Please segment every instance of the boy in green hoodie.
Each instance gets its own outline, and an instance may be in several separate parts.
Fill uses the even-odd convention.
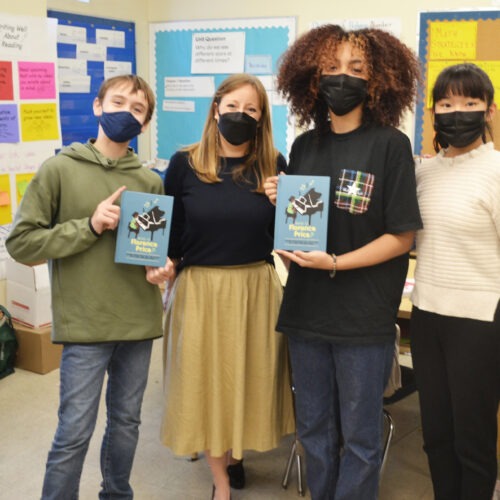
[[[77,499],[82,466],[95,425],[104,378],[107,371],[107,424],[101,450],[102,483],[99,498],[133,498],[129,479],[138,438],[141,405],[146,384],[153,339],[161,336],[162,301],[158,287],[148,282],[144,267],[114,263],[116,231],[120,216],[119,197],[125,189],[161,194],[163,190],[160,176],[143,167],[128,142],[147,128],[155,106],[154,94],[148,84],[137,75],[123,75],[104,81],[93,104],[93,111],[99,122],[97,139],[91,139],[86,144],[74,143],[43,163],[28,187],[17,212],[12,230],[6,241],[7,252],[17,261],[28,264],[48,259],[51,276],[53,320],[52,340],[64,346],[61,360],[59,423],[48,459],[41,499]]]

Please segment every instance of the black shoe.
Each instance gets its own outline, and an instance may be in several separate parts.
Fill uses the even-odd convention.
[[[229,477],[230,487],[236,489],[243,489],[245,485],[245,472],[243,466],[243,459],[235,464],[227,466],[227,472]]]

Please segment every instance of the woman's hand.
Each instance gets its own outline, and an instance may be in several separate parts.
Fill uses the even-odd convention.
[[[294,262],[300,266],[306,268],[326,270],[333,270],[333,259],[331,255],[325,252],[319,251],[314,251],[306,252],[297,250],[292,252],[281,250],[275,250],[276,253],[282,257]]]
[[[167,281],[172,281],[175,277],[176,273],[175,266],[172,260],[167,257],[166,263],[164,267],[154,267],[146,266],[146,278],[148,282],[152,284],[159,285]]]
[[[274,205],[276,205],[277,188],[278,182],[278,176],[273,176],[267,178],[264,183],[264,191],[270,202]]]

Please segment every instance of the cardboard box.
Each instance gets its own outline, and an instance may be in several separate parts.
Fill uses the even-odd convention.
[[[17,322],[13,322],[17,340],[19,345],[16,360],[15,366],[21,369],[32,371],[41,374],[47,373],[55,369],[59,368],[62,350],[63,345],[57,344],[53,344],[51,340],[51,327],[35,328],[31,328]]]
[[[6,260],[6,296],[7,300],[6,307],[9,311],[13,319],[18,322],[34,328],[42,327],[51,325],[52,321],[50,283],[48,267],[46,263],[33,266],[29,266],[21,264],[10,259]]]

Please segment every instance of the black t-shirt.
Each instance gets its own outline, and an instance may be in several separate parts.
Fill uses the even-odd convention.
[[[177,270],[190,265],[218,266],[239,265],[263,260],[273,263],[272,257],[275,209],[266,196],[255,192],[256,182],[233,182],[231,171],[243,162],[245,158],[223,158],[223,168],[220,174],[222,182],[209,184],[201,181],[189,164],[187,152],[177,152],[172,156],[165,177],[165,194],[174,196],[173,219],[169,247],[169,257],[174,258],[183,258]],[[276,170],[284,170],[286,166],[285,159],[279,154]]]
[[[321,137],[314,131],[309,131],[298,137],[292,147],[287,174],[292,175],[322,175],[331,177],[330,203],[328,225],[327,252],[341,254],[360,248],[385,233],[395,234],[418,229],[422,227],[417,201],[413,155],[408,138],[396,128],[364,125],[354,131],[346,134],[329,133]],[[394,338],[395,322],[408,267],[408,254],[374,266],[338,272],[332,280],[327,271],[306,269],[292,263],[276,330],[289,334],[309,338],[320,338],[352,343],[373,343]]]

